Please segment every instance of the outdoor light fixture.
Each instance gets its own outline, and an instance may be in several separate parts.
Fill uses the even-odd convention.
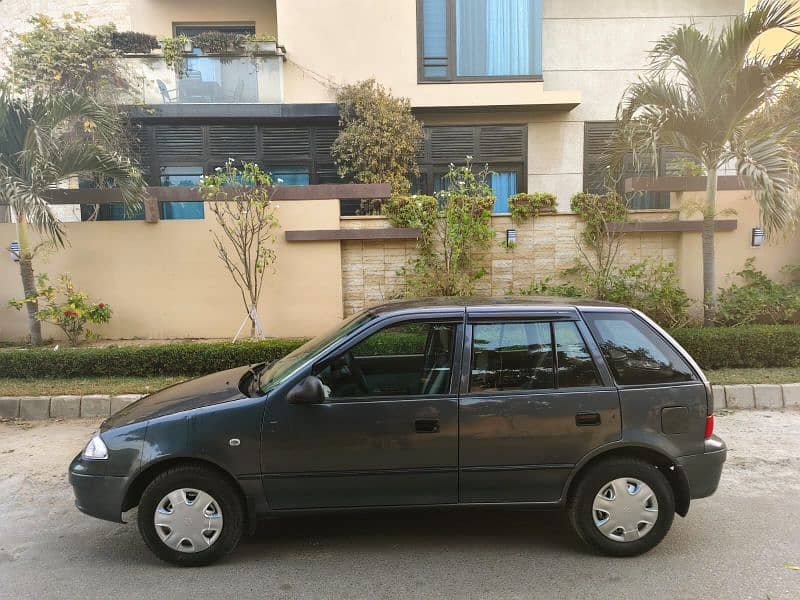
[[[751,247],[758,247],[762,246],[765,236],[764,231],[762,227],[755,227],[752,229],[751,240]]]
[[[11,259],[15,262],[19,262],[20,257],[20,253],[19,244],[17,241],[12,241],[9,246],[8,249]]]
[[[506,244],[507,246],[511,246],[515,244],[516,242],[516,230],[514,229],[509,229],[507,230],[506,231]]]

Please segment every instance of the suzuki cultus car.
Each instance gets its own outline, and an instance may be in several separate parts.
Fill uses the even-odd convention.
[[[565,507],[576,533],[596,551],[615,556],[638,555],[656,546],[669,531],[675,513],[686,516],[691,501],[715,492],[726,455],[726,444],[714,434],[710,385],[696,363],[674,340],[644,315],[623,306],[549,298],[465,300],[444,299],[389,303],[360,313],[276,362],[232,369],[176,385],[145,397],[108,418],[68,468],[78,508],[91,516],[118,522],[135,506],[141,537],[158,557],[179,565],[206,565],[233,550],[245,532],[252,532],[259,519],[296,512],[386,507],[514,505],[532,507]]]

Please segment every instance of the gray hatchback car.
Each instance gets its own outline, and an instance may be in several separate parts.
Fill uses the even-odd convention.
[[[391,303],[365,310],[274,363],[241,367],[205,376],[149,395],[108,418],[68,468],[78,509],[92,516],[124,523],[124,513],[138,506],[138,527],[146,543],[158,557],[181,566],[208,564],[233,550],[245,532],[252,532],[260,518],[300,512],[385,507],[514,505],[532,507],[565,507],[577,534],[594,549],[613,556],[637,555],[652,548],[667,534],[676,513],[685,517],[691,500],[708,496],[716,490],[726,456],[726,444],[714,434],[710,385],[695,362],[674,340],[643,314],[622,306],[553,298],[477,300],[443,299]]]

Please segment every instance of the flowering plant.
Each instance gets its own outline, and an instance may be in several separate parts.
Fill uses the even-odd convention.
[[[61,275],[55,285],[50,282],[47,274],[41,274],[37,276],[36,295],[28,297],[24,300],[10,300],[8,305],[19,310],[27,303],[35,303],[40,305],[36,316],[37,320],[54,324],[64,332],[70,344],[77,347],[82,341],[94,338],[95,334],[86,327],[86,323],[101,324],[106,323],[110,320],[112,313],[111,308],[105,303],[95,303],[89,300],[88,294],[76,289],[74,284],[68,274]]]

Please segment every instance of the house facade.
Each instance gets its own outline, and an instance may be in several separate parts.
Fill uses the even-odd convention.
[[[424,140],[417,157],[421,172],[413,187],[422,194],[437,191],[450,163],[463,163],[467,157],[491,170],[490,183],[496,194],[494,225],[500,240],[516,227],[508,217],[507,197],[519,191],[555,193],[559,213],[518,228],[516,251],[496,245],[487,255],[487,273],[477,291],[497,295],[526,288],[536,277],[553,276],[575,263],[574,240],[582,224],[569,211],[570,196],[580,191],[603,191],[607,183],[597,165],[625,88],[647,66],[647,52],[664,32],[690,21],[705,29],[718,28],[746,9],[742,0],[655,0],[644,2],[613,0],[230,0],[224,3],[208,0],[0,0],[0,29],[18,29],[32,13],[84,12],[93,23],[114,22],[118,28],[169,37],[215,31],[255,34],[263,41],[256,52],[233,57],[204,54],[189,45],[181,68],[167,65],[161,53],[125,56],[135,86],[130,109],[141,134],[140,157],[151,187],[190,187],[230,157],[257,162],[288,186],[342,183],[329,150],[338,132],[337,86],[374,77],[398,96],[405,96],[424,125]],[[89,290],[109,280],[80,260],[108,246],[117,278],[156,288],[167,313],[155,316],[143,302],[147,294],[121,294],[114,300],[131,319],[112,323],[109,337],[223,337],[236,328],[242,316],[236,294],[211,289],[202,276],[228,277],[216,262],[208,238],[209,220],[199,199],[187,194],[159,203],[159,224],[87,222],[90,206],[61,207],[72,243],[48,268],[80,273]],[[357,215],[358,198],[325,203],[318,199],[282,206],[278,270],[265,302],[265,329],[269,335],[311,335],[337,318],[396,295],[401,284],[397,272],[414,252],[414,241],[354,233],[388,226],[382,217]],[[631,262],[650,256],[676,262],[683,287],[695,300],[702,296],[699,217],[682,209],[697,194],[688,188],[630,192],[631,219],[651,223],[633,228],[620,259]],[[751,255],[770,276],[800,257],[798,236],[754,248],[752,230],[758,227],[758,213],[748,191],[721,191],[720,206],[738,211],[718,234],[718,286]],[[18,317],[0,308],[0,337],[23,336]],[[672,175],[674,155],[662,150],[652,175]],[[9,297],[19,296],[17,274],[0,263],[0,284],[8,280]],[[119,205],[106,204],[95,217],[104,222],[126,219]],[[0,242],[6,247],[14,234],[11,225],[0,225]],[[316,229],[325,235],[297,235]]]

